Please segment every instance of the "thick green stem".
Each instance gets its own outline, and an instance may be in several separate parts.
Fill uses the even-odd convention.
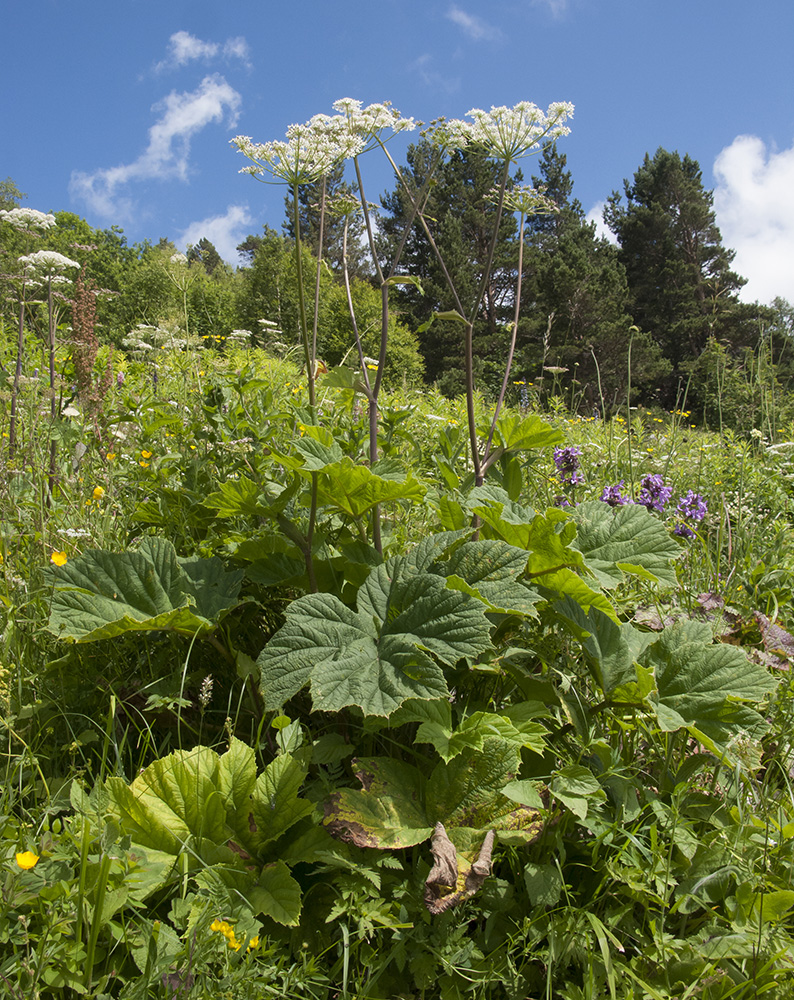
[[[296,266],[300,320],[300,333],[304,349],[311,422],[316,423],[316,409],[315,378],[316,374],[315,357],[309,341],[302,263],[299,208],[299,186],[297,182],[293,184],[293,221],[295,237]],[[306,546],[304,554],[311,592],[317,592],[317,587],[313,564],[313,537],[316,523],[317,509],[317,489],[318,477],[317,473],[312,473],[312,483],[311,502]]]
[[[17,421],[16,416],[18,398],[24,348],[24,323],[25,301],[25,287],[23,283],[20,299],[20,307],[17,352],[14,381],[12,391],[9,428],[9,457],[13,456],[15,450]]]
[[[302,260],[300,232],[299,204],[298,199],[299,186],[296,181],[293,185],[293,225],[295,237],[296,268],[298,292],[300,335],[304,352],[310,408],[312,423],[316,418],[315,377],[315,360],[313,356],[309,339]]]
[[[55,348],[56,326],[53,310],[52,283],[51,276],[48,280],[48,339],[49,357],[48,361],[49,373],[49,381],[51,397],[50,408],[51,419],[50,428],[48,481],[48,497],[52,498],[55,480],[57,443],[54,436],[54,428],[57,411],[55,395]]]
[[[504,401],[515,351],[521,299],[523,271],[523,259],[525,215],[522,211],[520,218],[518,271],[513,323],[510,346],[500,393],[498,397],[486,447],[483,456],[483,476],[491,462],[489,462],[494,434],[501,407]]]

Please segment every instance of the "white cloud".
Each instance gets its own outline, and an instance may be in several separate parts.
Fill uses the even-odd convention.
[[[533,0],[533,4],[536,6],[544,6],[548,8],[551,14],[555,17],[561,16],[568,9],[568,0]]]
[[[125,188],[132,182],[154,179],[163,180],[170,179],[187,180],[191,138],[210,123],[221,123],[228,112],[229,125],[233,128],[241,101],[241,95],[231,87],[222,76],[216,74],[204,78],[198,88],[191,92],[173,92],[152,108],[162,114],[149,131],[149,142],[145,151],[132,163],[97,170],[92,173],[74,171],[71,176],[69,190],[72,197],[84,202],[97,214],[118,220],[128,218],[133,208],[133,203]]]
[[[737,251],[732,268],[749,281],[740,294],[744,300],[768,303],[778,295],[794,301],[794,147],[780,151],[769,150],[760,138],[750,135],[740,135],[717,155],[713,169],[717,184],[713,195],[716,217],[725,245]]]
[[[590,223],[595,223],[597,236],[604,238],[613,244],[617,244],[617,240],[615,236],[607,226],[603,219],[603,212],[607,202],[602,200],[596,203],[586,214],[586,221]]]
[[[446,77],[433,68],[437,61],[428,53],[423,53],[408,67],[419,76],[428,89],[439,91],[449,94],[455,93],[460,88],[460,79],[456,77]]]
[[[236,248],[249,233],[253,220],[246,205],[230,205],[224,215],[213,216],[191,223],[180,235],[176,241],[178,245],[187,249],[188,245],[196,245],[203,237],[211,241],[223,259],[234,265],[241,263]]]
[[[477,16],[468,13],[452,4],[447,12],[446,17],[461,28],[471,38],[476,41],[496,40],[502,37],[499,29],[489,24]]]
[[[238,59],[247,65],[249,61],[249,47],[244,37],[229,38],[222,46],[216,42],[202,41],[183,29],[170,36],[166,58],[155,66],[155,72],[183,66],[193,61],[200,60],[208,61],[220,55],[226,59]]]
[[[247,65],[250,65],[250,50],[246,39],[241,36],[229,39],[224,43],[223,50],[223,55],[228,59],[237,58]]]

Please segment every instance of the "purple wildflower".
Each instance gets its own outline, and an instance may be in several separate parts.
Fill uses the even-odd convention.
[[[123,371],[118,371],[116,379],[118,387],[119,386],[123,385],[125,381],[125,375]]]
[[[560,477],[561,482],[566,485],[575,485],[584,482],[584,477],[579,468],[579,456],[583,453],[580,447],[569,446],[564,448],[555,448],[554,455],[554,462]]]
[[[554,497],[554,505],[561,508],[572,507],[573,505],[569,499],[563,495],[558,495]]]
[[[620,480],[617,484],[605,487],[600,498],[600,500],[613,507],[617,507],[632,503],[631,498],[621,493],[620,490],[624,483],[624,480]]]
[[[673,530],[673,534],[680,537],[688,539],[695,537],[695,532],[684,523],[678,523]]]
[[[677,507],[677,511],[686,518],[692,521],[701,522],[708,512],[707,504],[703,497],[699,494],[691,490],[689,490],[685,497],[680,497]]]
[[[665,486],[663,476],[647,474],[641,481],[641,488],[637,503],[646,507],[649,512],[663,512],[665,504],[669,501],[673,491],[672,487]]]

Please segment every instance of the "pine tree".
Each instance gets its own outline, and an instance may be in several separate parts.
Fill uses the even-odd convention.
[[[630,293],[631,310],[637,325],[651,334],[673,367],[673,375],[681,375],[686,362],[698,357],[711,335],[740,348],[752,335],[747,322],[754,309],[740,306],[737,293],[745,281],[729,268],[735,253],[724,247],[715,219],[712,193],[704,188],[700,167],[694,159],[659,148],[652,159],[647,153],[632,182],[624,181],[625,206],[618,191],[612,194],[603,218],[620,243],[620,259],[625,267]]]
[[[188,261],[200,263],[204,268],[207,274],[211,275],[219,265],[223,263],[222,259],[216,248],[211,241],[203,236],[197,243],[188,249],[187,257]]]
[[[571,378],[575,377],[587,407],[622,403],[628,383],[628,360],[630,343],[633,387],[651,383],[669,370],[658,348],[643,331],[632,330],[633,319],[628,310],[629,296],[624,269],[618,259],[617,249],[596,235],[595,225],[587,222],[580,203],[572,198],[573,182],[564,156],[551,146],[545,150],[539,163],[539,174],[531,182],[555,203],[557,211],[532,217],[527,221],[523,307],[519,330],[517,374],[532,380],[543,376],[543,365],[566,367]]]

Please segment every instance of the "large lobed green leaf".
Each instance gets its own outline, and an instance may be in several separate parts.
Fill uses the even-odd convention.
[[[657,691],[651,695],[651,701],[661,728],[666,731],[687,727],[696,735],[701,735],[722,747],[738,734],[745,733],[756,739],[768,728],[762,717],[748,703],[759,703],[776,688],[776,682],[762,665],[751,661],[737,646],[712,642],[711,628],[704,622],[688,620],[667,627],[640,657],[640,664],[654,670]]]
[[[197,878],[220,879],[245,897],[255,912],[265,912],[281,923],[295,923],[300,910],[300,890],[283,861],[268,860],[266,849],[314,809],[311,802],[299,796],[305,775],[305,766],[287,753],[279,756],[257,777],[254,749],[233,738],[228,751],[222,755],[203,745],[188,751],[177,751],[150,764],[129,784],[120,778],[108,778],[103,789],[103,815],[114,820],[120,830],[158,862],[174,867],[178,858],[184,857],[188,870],[198,871]]]
[[[601,501],[590,501],[578,505],[573,513],[578,531],[574,545],[583,555],[588,568],[594,573],[603,587],[610,588],[617,586],[626,574],[637,576],[652,582],[675,586],[677,582],[673,561],[680,556],[681,548],[671,537],[664,524],[639,505],[631,504],[614,509]]]
[[[82,642],[113,638],[130,631],[172,630],[188,635],[202,635],[213,630],[223,616],[237,604],[243,572],[226,572],[218,557],[179,560],[172,544],[165,539],[146,537],[137,550],[115,553],[92,549],[53,572],[53,591],[48,630],[60,637]]]
[[[366,758],[355,761],[354,770],[362,788],[343,788],[334,793],[327,805],[324,824],[333,835],[362,847],[389,849],[408,847],[426,840],[440,821],[465,860],[472,861],[486,833],[491,830],[520,836],[525,840],[535,838],[541,825],[538,810],[507,799],[502,790],[515,778],[520,762],[519,747],[498,737],[483,740],[482,750],[466,747],[450,762],[438,762],[427,779],[415,765],[387,758]]]
[[[268,709],[279,708],[309,682],[315,710],[336,711],[351,704],[360,707],[365,714],[388,716],[408,698],[435,699],[449,694],[441,664],[453,665],[462,658],[473,658],[488,648],[490,631],[483,604],[467,595],[447,588],[443,577],[416,571],[416,565],[398,558],[373,569],[359,591],[357,611],[352,610],[331,594],[304,595],[288,606],[286,623],[273,637],[258,657],[263,692]]]

